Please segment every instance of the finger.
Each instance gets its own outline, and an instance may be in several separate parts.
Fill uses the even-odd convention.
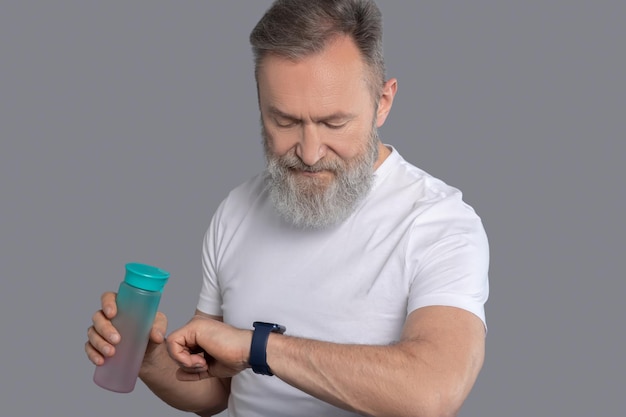
[[[185,339],[178,330],[170,334],[166,342],[167,351],[169,356],[180,366],[185,367],[191,367],[191,362],[190,364],[189,357],[190,353],[188,348],[185,345]]]
[[[206,366],[206,361],[203,353],[196,353],[197,344],[187,335],[184,328],[171,333],[167,340],[167,350],[169,355],[180,367],[192,369],[202,368]]]
[[[109,320],[113,318],[117,313],[116,297],[116,293],[112,292],[104,292],[101,297],[101,307],[104,314]]]
[[[85,351],[89,360],[95,365],[102,365],[104,362],[104,358],[89,342],[85,342]]]
[[[97,332],[93,326],[90,326],[87,331],[88,339],[85,348],[88,355],[92,361],[100,356],[103,361],[105,357],[109,357],[115,354],[115,347],[106,340]]]
[[[202,353],[191,353],[187,348],[183,347],[168,347],[168,352],[173,360],[182,368],[190,371],[191,372],[195,372],[201,369],[207,369],[207,362]],[[169,344],[169,338],[168,340],[168,346]]]
[[[167,329],[167,317],[162,312],[157,312],[151,331],[150,336],[151,341],[157,344],[160,344],[164,342]]]
[[[109,319],[107,318],[102,310],[98,310],[92,317],[93,329],[99,336],[107,341],[111,344],[116,345],[121,339],[121,337]]]

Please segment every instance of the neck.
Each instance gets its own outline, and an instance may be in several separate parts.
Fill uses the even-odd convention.
[[[387,147],[381,142],[379,142],[378,147],[378,151],[379,155],[374,165],[374,169],[376,170],[387,158],[391,153],[391,150]]]

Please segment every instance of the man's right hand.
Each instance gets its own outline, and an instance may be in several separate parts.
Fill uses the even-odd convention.
[[[121,337],[113,325],[111,321],[117,314],[116,297],[116,293],[110,292],[105,292],[101,298],[101,309],[96,312],[92,318],[92,325],[88,329],[88,340],[85,344],[85,351],[90,361],[96,365],[102,365],[106,357],[112,357],[115,353],[115,346],[120,342]],[[167,317],[162,313],[158,311],[150,335],[150,341],[147,348],[145,359],[149,359],[156,346],[164,343],[167,326]]]
[[[165,339],[167,327],[167,317],[162,313],[158,312],[154,321],[139,377],[156,395],[172,407],[185,411],[194,412],[200,415],[214,415],[226,409],[230,392],[230,379],[216,378],[208,378],[194,382],[180,381],[177,376],[180,368],[168,355]],[[111,321],[117,315],[116,293],[106,291],[101,298],[101,309],[94,314],[92,319],[93,323],[88,330],[88,340],[85,344],[85,351],[90,361],[97,365],[102,365],[106,358],[115,355],[115,347],[119,344],[121,337]],[[220,321],[221,317],[206,316]]]

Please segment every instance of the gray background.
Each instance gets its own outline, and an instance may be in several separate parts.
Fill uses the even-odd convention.
[[[263,168],[248,33],[271,1],[122,1],[8,1],[0,4],[0,324],[2,348],[0,358],[0,415],[9,417],[43,415],[136,416],[183,415],[158,401],[140,382],[132,395],[111,394],[92,384],[93,367],[82,352],[87,330],[102,291],[116,289],[127,261],[153,263],[172,272],[161,306],[174,328],[184,324],[194,310],[201,277],[199,245],[212,214],[227,191]],[[482,216],[491,242],[491,297],[487,305],[489,329],[486,365],[460,416],[620,415],[625,392],[624,327],[624,178],[626,99],[624,1],[381,1],[389,75],[399,78],[399,92],[391,115],[381,132],[408,160],[464,191],[465,198]]]

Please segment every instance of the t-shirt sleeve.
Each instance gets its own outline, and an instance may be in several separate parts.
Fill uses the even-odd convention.
[[[221,216],[225,202],[222,202],[212,219],[203,239],[202,250],[202,284],[198,302],[197,309],[207,314],[218,316],[222,316],[222,298],[217,274],[219,258],[218,255],[220,236],[220,228]]]
[[[434,204],[419,216],[419,220],[414,226],[408,252],[413,269],[413,280],[411,284],[408,305],[408,313],[422,307],[436,305],[452,306],[467,310],[479,317],[486,326],[485,310],[484,306],[489,294],[488,269],[489,265],[489,249],[487,237],[481,220],[470,206],[464,204],[459,193],[449,196]]]

